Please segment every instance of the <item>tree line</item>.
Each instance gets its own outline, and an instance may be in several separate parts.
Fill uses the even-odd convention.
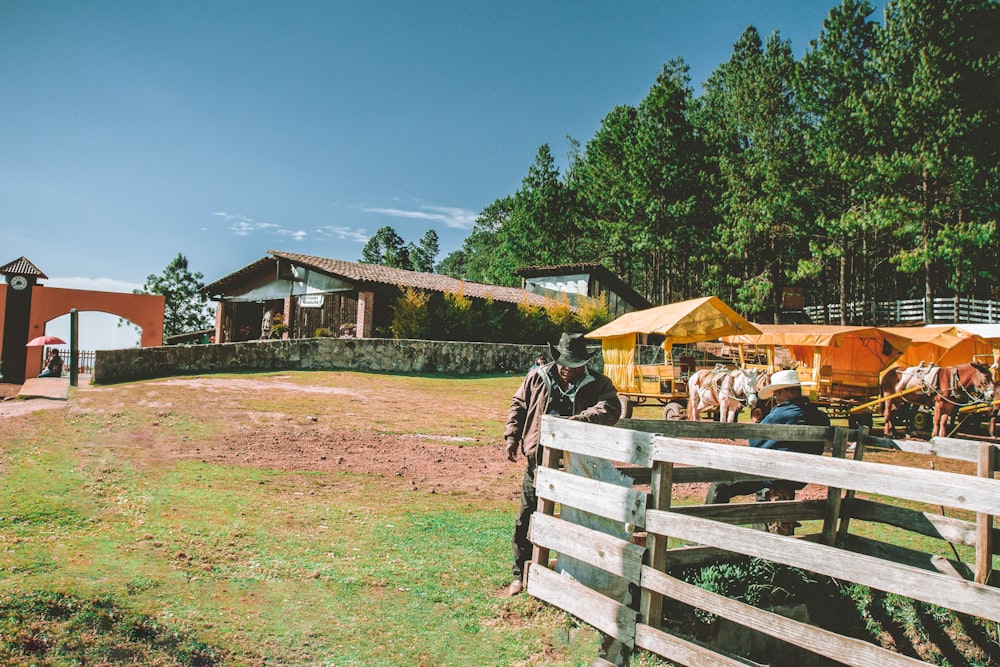
[[[801,60],[794,59],[790,43],[775,32],[763,39],[752,25],[739,36],[729,60],[718,66],[696,96],[683,59],[668,61],[639,105],[616,105],[585,145],[568,136],[567,167],[560,173],[549,146],[542,144],[519,189],[485,207],[462,246],[433,267],[440,273],[471,281],[517,286],[520,266],[601,262],[655,304],[714,294],[748,314],[776,317],[784,287],[797,285],[812,303],[863,302],[953,295],[999,299],[1000,247],[997,240],[1000,73],[1000,5],[994,0],[890,0],[880,23],[867,0],[845,0],[832,9]]]

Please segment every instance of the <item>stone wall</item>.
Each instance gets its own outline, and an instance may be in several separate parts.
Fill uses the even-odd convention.
[[[504,373],[525,374],[539,353],[549,354],[547,346],[531,345],[366,338],[312,338],[201,345],[187,345],[96,351],[93,382],[103,384],[150,378],[207,373],[272,371],[279,370],[327,370],[340,369],[400,373],[437,373],[455,375]],[[596,354],[590,367],[602,368],[601,354]]]

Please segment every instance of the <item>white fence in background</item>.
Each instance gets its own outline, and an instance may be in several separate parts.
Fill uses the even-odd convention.
[[[888,324],[921,321],[929,323],[936,322],[981,324],[1000,323],[1000,302],[991,300],[981,300],[955,297],[933,299],[929,314],[924,299],[915,299],[884,302],[849,302],[844,309],[846,322],[859,322],[877,324]],[[841,319],[841,308],[839,304],[828,304],[821,306],[810,306],[802,309],[814,323],[840,324]]]

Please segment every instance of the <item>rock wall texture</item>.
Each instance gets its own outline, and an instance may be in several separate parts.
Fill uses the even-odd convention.
[[[491,343],[357,338],[311,338],[200,345],[186,345],[116,350],[98,350],[95,355],[93,382],[103,384],[150,378],[207,373],[288,370],[352,370],[401,373],[434,373],[458,375],[505,373],[525,374],[539,353],[549,354],[547,346]],[[596,354],[591,366],[598,369],[602,366],[600,354]]]

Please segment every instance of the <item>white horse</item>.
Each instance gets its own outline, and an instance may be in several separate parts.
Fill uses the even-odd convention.
[[[720,422],[735,422],[738,414],[744,405],[752,408],[757,402],[758,371],[754,370],[738,368],[731,371],[721,364],[712,369],[702,369],[693,374],[688,382],[689,394],[688,414],[690,419],[697,421],[703,411],[717,407],[720,411]]]
[[[759,372],[754,369],[738,368],[725,375],[719,393],[720,421],[732,423],[737,421],[738,414],[744,406],[752,410],[758,401]]]

